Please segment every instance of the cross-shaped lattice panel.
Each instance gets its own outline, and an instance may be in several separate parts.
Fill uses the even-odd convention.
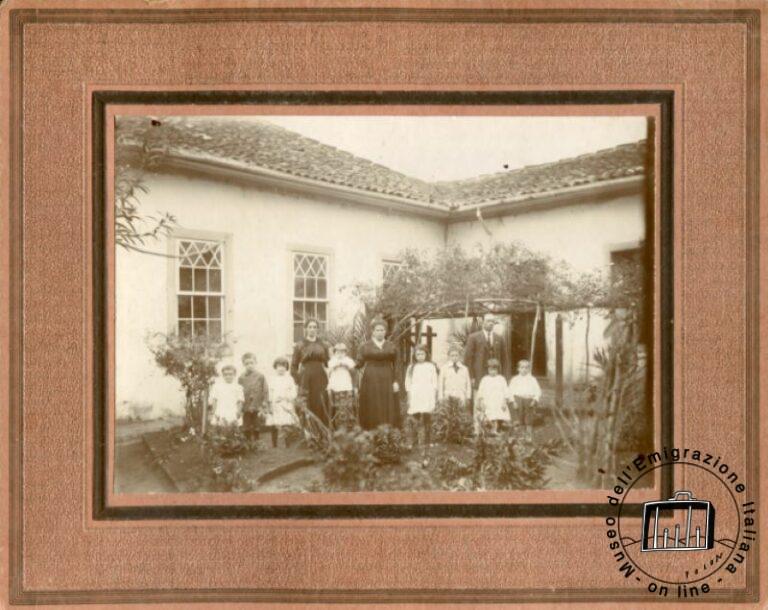
[[[294,272],[296,276],[311,278],[325,278],[327,273],[327,268],[326,257],[309,254],[294,254]]]
[[[179,242],[179,248],[180,266],[185,267],[213,269],[220,269],[222,262],[222,252],[221,243],[195,240],[183,240]]]

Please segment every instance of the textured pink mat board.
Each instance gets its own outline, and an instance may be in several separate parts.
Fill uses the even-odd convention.
[[[2,606],[155,605],[212,607],[324,604],[494,605],[643,607],[655,602],[707,607],[763,607],[768,559],[759,540],[766,530],[761,509],[766,401],[757,384],[766,363],[758,348],[766,333],[759,297],[766,289],[757,269],[765,259],[765,158],[764,73],[765,8],[758,2],[512,2],[314,3],[18,1],[0,3],[2,99],[8,118],[2,124],[2,255],[2,396],[2,497]],[[114,116],[254,115],[569,116],[646,116],[656,125],[652,189],[653,313],[652,391],[655,449],[690,448],[680,464],[658,470],[633,497],[634,511],[617,519],[606,490],[553,490],[466,492],[204,493],[115,493],[115,285],[113,211]],[[628,577],[610,542],[642,527],[642,503],[666,499],[684,483],[703,490],[717,511],[678,498],[677,510],[704,510],[727,541],[722,569],[701,580],[680,553],[631,553],[637,569]],[[726,478],[733,471],[744,490]]]

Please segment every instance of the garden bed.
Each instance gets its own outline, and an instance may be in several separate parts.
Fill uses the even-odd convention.
[[[221,485],[200,439],[190,435],[180,428],[144,434],[143,440],[153,456],[156,463],[174,484],[178,491],[187,493],[221,491]],[[284,476],[297,469],[306,468],[316,462],[309,451],[302,447],[297,446],[289,448],[266,448],[262,446],[254,450],[244,453],[239,460],[240,471],[249,484],[252,491],[262,491],[261,486],[273,480]]]
[[[289,492],[293,493],[342,491],[355,489],[371,491],[475,491],[493,487],[488,485],[488,465],[479,467],[477,442],[470,437],[462,443],[435,443],[426,448],[422,445],[411,447],[401,444],[397,450],[382,459],[369,449],[361,452],[355,448],[351,437],[336,439],[337,445],[347,443],[349,454],[336,454],[336,462],[345,472],[328,470],[328,455],[310,451],[302,442],[287,447],[272,448],[268,435],[263,435],[257,446],[243,450],[235,457],[224,457],[218,452],[213,459],[210,447],[199,438],[178,427],[144,434],[143,440],[157,464],[179,492],[249,491],[258,493]],[[509,489],[526,489],[529,482],[532,488],[547,489],[575,489],[591,487],[587,482],[579,482],[572,457],[556,444],[557,432],[550,416],[534,429],[534,442],[527,447],[538,450],[532,462],[517,464],[524,477],[516,482],[514,473],[507,483]],[[350,464],[359,471],[350,473]],[[354,465],[355,460],[361,460],[358,466]]]

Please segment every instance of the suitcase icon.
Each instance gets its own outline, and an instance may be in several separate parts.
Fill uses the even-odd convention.
[[[714,542],[715,508],[709,501],[696,499],[690,491],[677,491],[670,500],[644,502],[641,551],[688,551],[713,549]]]

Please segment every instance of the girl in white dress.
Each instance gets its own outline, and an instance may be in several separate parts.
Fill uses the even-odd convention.
[[[273,447],[277,447],[278,435],[280,428],[298,423],[294,405],[294,401],[297,396],[297,388],[293,377],[288,374],[290,364],[287,358],[279,357],[274,360],[273,366],[275,373],[268,382],[269,398],[269,411],[266,416],[266,425],[271,428],[272,441]]]
[[[242,412],[244,401],[243,387],[236,380],[236,368],[228,363],[221,368],[222,379],[217,380],[210,388],[208,399],[214,423],[218,425],[242,425]]]
[[[496,432],[499,428],[499,422],[511,422],[510,412],[507,403],[508,390],[505,378],[499,374],[500,367],[498,359],[489,359],[488,364],[488,374],[482,378],[476,395],[475,428],[477,434],[484,420],[492,422]]]
[[[429,359],[428,349],[420,344],[414,351],[415,362],[410,365],[406,375],[405,388],[408,394],[408,415],[413,415],[424,430],[425,445],[429,446],[431,438],[431,415],[435,410],[438,387],[438,374],[437,367]],[[418,444],[418,424],[415,430],[414,444]]]

